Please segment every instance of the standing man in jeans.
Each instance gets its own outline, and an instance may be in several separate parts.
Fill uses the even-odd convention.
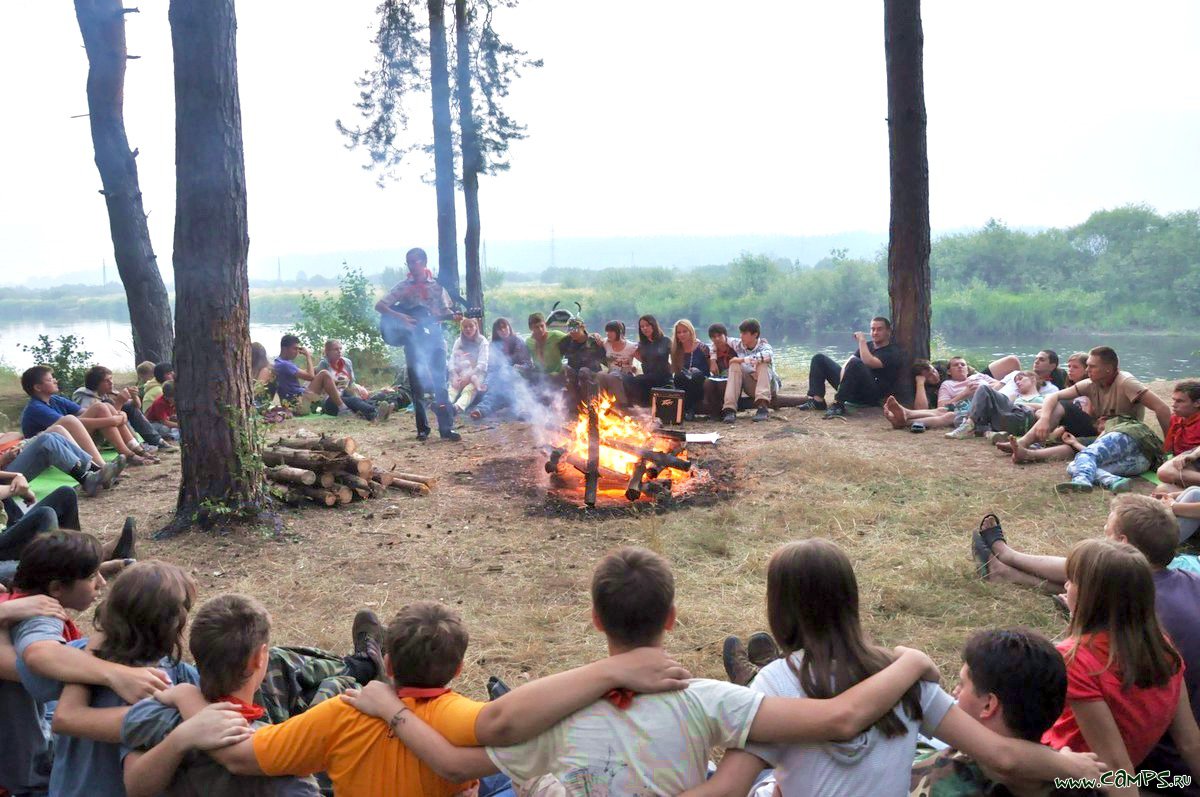
[[[431,433],[425,405],[425,393],[432,392],[435,398],[434,409],[441,439],[458,442],[462,437],[454,430],[447,388],[446,345],[441,326],[441,321],[450,319],[461,320],[461,315],[453,311],[449,295],[427,267],[427,255],[423,249],[415,248],[405,253],[409,275],[377,302],[375,309],[381,316],[381,331],[386,343],[404,348],[409,383],[412,395],[418,440],[426,440]]]
[[[898,346],[892,343],[892,328],[890,320],[878,315],[871,320],[869,336],[862,332],[854,332],[859,348],[840,368],[834,360],[821,352],[813,356],[810,367],[808,400],[800,405],[801,409],[826,409],[825,418],[845,416],[845,402],[867,405],[877,405],[894,392],[901,365],[902,356]],[[827,408],[825,398],[826,382],[836,389],[834,404]]]

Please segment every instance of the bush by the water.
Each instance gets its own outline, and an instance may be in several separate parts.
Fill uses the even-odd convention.
[[[82,348],[82,340],[73,335],[63,335],[52,341],[48,335],[39,335],[37,344],[31,345],[21,344],[21,348],[38,364],[50,367],[53,371],[58,382],[60,392],[69,397],[74,390],[83,385],[86,371],[93,365],[91,352]]]

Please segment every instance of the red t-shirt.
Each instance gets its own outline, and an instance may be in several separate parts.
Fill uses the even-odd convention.
[[[1067,745],[1075,752],[1091,752],[1079,728],[1069,702],[1104,701],[1110,709],[1132,763],[1138,766],[1168,729],[1175,714],[1183,682],[1183,667],[1162,687],[1122,689],[1120,674],[1113,668],[1106,669],[1109,652],[1109,636],[1106,631],[1082,638],[1073,658],[1067,664],[1067,704],[1062,714],[1042,737],[1042,743],[1057,750]],[[1056,646],[1065,658],[1074,640],[1068,639]]]
[[[1186,419],[1172,415],[1164,443],[1164,450],[1169,454],[1177,455],[1191,450],[1200,446],[1200,413],[1195,413]]]
[[[152,404],[149,409],[145,414],[147,419],[151,421],[160,423],[172,419],[175,414],[175,409],[173,401],[168,401],[165,396],[159,396]]]

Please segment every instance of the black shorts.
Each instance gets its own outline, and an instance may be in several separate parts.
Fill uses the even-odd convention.
[[[983,369],[982,373],[990,378],[995,379],[996,377],[991,373],[990,365],[984,369]]]
[[[1098,435],[1094,420],[1091,415],[1084,411],[1073,401],[1067,401],[1059,405],[1063,407],[1064,412],[1061,424],[1066,430],[1077,437],[1094,437]]]

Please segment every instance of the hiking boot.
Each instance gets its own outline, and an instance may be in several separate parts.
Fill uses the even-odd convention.
[[[440,434],[442,440],[450,442],[459,442],[463,439],[457,431],[451,430],[450,431],[442,432]]]
[[[119,455],[112,461],[107,463],[100,468],[101,478],[101,484],[104,489],[109,489],[115,482],[128,463],[127,458],[123,455]]]
[[[95,497],[102,488],[105,477],[103,467],[102,469],[90,470],[80,481],[80,487],[85,495],[90,498]]]
[[[382,401],[376,404],[376,414],[374,420],[379,423],[385,422],[391,415],[393,408],[392,404],[390,402]]]
[[[818,410],[823,411],[827,409],[827,406],[824,401],[820,401],[810,398],[798,405],[797,409],[807,411]]]
[[[382,645],[384,630],[380,620],[374,612],[368,609],[362,609],[357,612],[353,620],[351,632],[353,650],[354,654],[368,654],[368,641],[373,640]]]
[[[722,412],[721,419],[723,422],[732,424],[736,422],[736,411],[732,409],[724,409]]]
[[[846,413],[844,404],[836,402],[825,411],[823,419],[829,419],[841,417],[845,417]]]
[[[749,637],[746,644],[748,659],[754,665],[761,668],[775,660],[781,658],[782,654],[773,637],[765,632],[756,632]]]
[[[945,434],[945,437],[951,439],[966,439],[974,436],[975,430],[975,425],[973,419],[967,418],[956,428],[952,431]]]
[[[758,407],[753,418],[753,422],[758,422],[767,421],[769,418],[769,411],[766,405]]]
[[[724,641],[722,657],[725,670],[729,681],[740,686],[747,686],[758,673],[758,668],[749,659],[747,651],[740,639],[735,636],[729,636]]]
[[[1094,490],[1091,483],[1080,481],[1070,481],[1057,484],[1055,488],[1056,493],[1063,494],[1071,493],[1075,492],[1080,493],[1090,493]]]

